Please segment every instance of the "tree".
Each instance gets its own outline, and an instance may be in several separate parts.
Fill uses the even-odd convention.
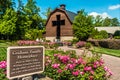
[[[112,18],[114,19],[110,19],[112,20],[111,23],[112,26],[119,26],[120,24],[120,23],[117,18]]]
[[[16,12],[12,9],[7,9],[5,14],[4,15],[0,25],[0,32],[3,36],[4,39],[10,39],[13,38],[9,36],[13,36],[15,34],[16,26],[17,16]]]
[[[73,22],[73,26],[74,36],[78,38],[80,40],[87,40],[91,34],[94,29],[93,24],[93,19],[92,21],[93,17],[92,16],[88,16],[84,11],[85,10],[81,10],[75,18],[75,20]]]
[[[50,7],[45,10],[47,11],[42,14],[46,16],[47,19],[52,11],[52,9]]]
[[[103,26],[111,26],[111,19],[107,17],[106,17],[103,22]]]
[[[94,20],[94,26],[97,27],[102,26],[103,20],[101,16],[99,15],[95,17]]]
[[[6,12],[7,8],[13,8],[14,2],[11,1],[13,0],[0,0],[0,11],[1,15],[0,13],[1,16]]]
[[[29,16],[29,17],[32,22],[30,26],[31,29],[36,29],[36,28],[40,29],[41,27],[42,25],[43,27],[42,23],[42,19],[40,15],[39,16],[40,8],[36,6],[36,4],[35,0],[28,0],[27,4],[25,5],[23,11],[25,15],[25,16]]]

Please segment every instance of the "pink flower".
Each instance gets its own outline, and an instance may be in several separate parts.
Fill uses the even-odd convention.
[[[100,66],[104,64],[104,62],[102,58],[99,60],[99,62]]]
[[[83,69],[86,71],[91,71],[92,69],[92,67],[87,66]]]
[[[0,68],[4,69],[8,66],[7,65],[6,61],[1,61],[0,64]]]
[[[94,71],[92,70],[89,72],[92,74],[94,74]]]
[[[108,67],[106,66],[104,66],[104,70],[107,71],[108,71]]]
[[[79,74],[79,70],[77,70],[71,73],[75,76],[78,76]]]
[[[83,59],[81,58],[78,59],[78,64],[81,64],[83,61]]]
[[[104,66],[104,69],[107,73],[108,71],[108,76],[109,76],[113,75],[112,71],[106,66]]]
[[[51,57],[47,56],[44,58],[48,59]]]
[[[48,64],[49,63],[53,62],[51,60],[47,60]]]
[[[69,60],[70,58],[71,57],[64,55],[66,56],[60,56],[59,58],[61,62],[66,64]]]
[[[94,66],[92,67],[97,68],[97,65],[95,64],[92,65]]]
[[[52,67],[55,69],[59,68],[60,64],[52,64]]]
[[[89,80],[94,80],[94,77],[93,76],[89,76]]]
[[[73,70],[76,65],[77,64],[68,64],[67,67],[68,69]]]
[[[108,71],[110,76],[113,75],[113,72],[109,70],[110,71]]]
[[[84,72],[81,71],[80,74],[83,75],[84,75]]]
[[[75,58],[71,58],[70,61],[71,63],[75,63],[76,61],[76,59]]]
[[[57,57],[58,55],[59,54],[54,54],[54,57]]]
[[[83,60],[81,64],[86,65],[86,62],[84,61]]]
[[[60,69],[57,70],[58,73],[62,73],[62,70]]]

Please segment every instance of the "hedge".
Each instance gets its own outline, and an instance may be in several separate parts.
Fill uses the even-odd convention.
[[[87,41],[90,42],[95,46],[103,47],[103,48],[116,49],[120,49],[120,39],[107,39],[99,40],[91,39]]]

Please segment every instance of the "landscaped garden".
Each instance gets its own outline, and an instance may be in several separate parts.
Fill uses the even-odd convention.
[[[94,47],[94,50],[92,56],[88,56],[87,53],[82,54],[84,55],[78,56],[76,55],[75,51],[66,51],[66,52],[61,50],[57,50],[57,47],[59,47],[59,45],[55,43],[47,42],[39,43],[41,42],[31,41],[18,41],[15,43],[14,41],[14,44],[12,42],[12,45],[19,45],[19,46],[40,45],[46,46],[45,57],[45,70],[43,74],[53,79],[58,80],[58,79],[63,80],[68,80],[81,79],[86,80],[84,79],[93,80],[100,80],[98,79],[104,80],[108,79],[112,74],[112,73],[108,67],[104,65],[104,61],[101,57],[100,53],[104,53],[109,54],[119,55],[119,50],[106,49],[104,48]],[[0,78],[1,79],[7,80],[6,75],[6,52],[7,47],[11,45],[11,43],[9,42],[1,42],[2,46],[0,46],[0,54],[1,52],[0,61],[0,69],[1,73]],[[83,48],[83,44],[85,47],[85,49],[91,50],[90,48],[91,44],[89,43],[87,43],[87,47],[85,46],[85,42],[81,41],[83,42],[80,42],[76,43],[76,47],[72,47],[75,48]],[[20,45],[21,43],[23,45]],[[4,44],[4,48],[3,46]],[[52,48],[51,46],[52,44]]]

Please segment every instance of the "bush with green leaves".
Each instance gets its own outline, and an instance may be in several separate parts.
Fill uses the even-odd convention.
[[[107,39],[108,37],[108,33],[104,30],[99,31],[98,33],[94,34],[95,35],[91,37],[94,39]],[[93,31],[93,33],[94,33],[94,32]]]
[[[120,36],[114,36],[115,39],[120,39]]]
[[[55,80],[105,80],[112,75],[112,73],[108,67],[104,66],[104,62],[102,58],[98,55],[94,54],[92,57],[84,56],[76,56],[74,52],[73,54],[70,50],[69,53],[61,52],[63,51],[56,53],[57,52],[53,53],[55,51],[52,51],[52,54],[50,53],[46,55],[45,60],[45,74],[49,77]]]

